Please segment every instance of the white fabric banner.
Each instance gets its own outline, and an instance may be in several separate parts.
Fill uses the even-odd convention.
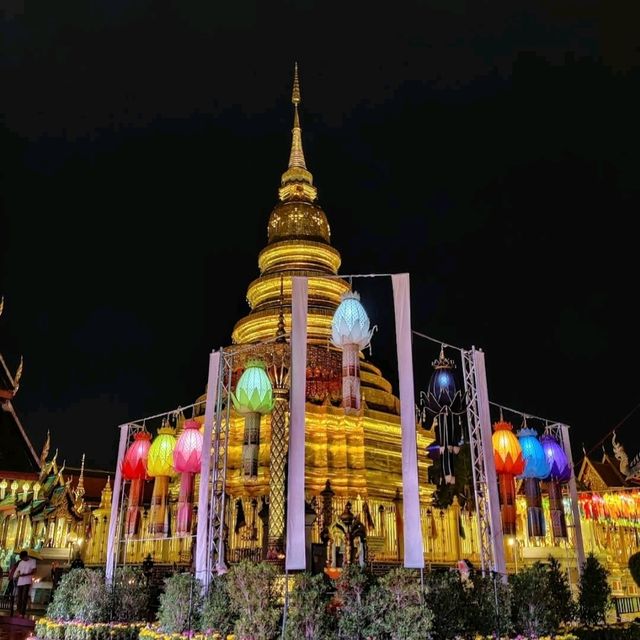
[[[397,349],[402,441],[402,471],[403,493],[404,539],[404,567],[409,568],[424,568],[423,542],[420,515],[418,480],[416,427],[412,351],[411,317],[410,308],[410,287],[409,274],[392,274]]]
[[[306,384],[307,328],[308,282],[307,277],[292,277],[291,361],[290,388],[290,420],[288,462],[287,518],[286,541],[286,570],[304,570],[306,566],[305,539],[305,418]]]
[[[204,423],[203,446],[201,460],[196,541],[195,564],[196,577],[201,580],[206,588],[209,583],[211,575],[208,553],[209,510],[210,488],[209,482],[211,467],[212,434],[214,420],[216,412],[220,363],[220,351],[213,351],[210,355]]]
[[[120,436],[114,483],[113,488],[108,534],[105,573],[106,581],[109,585],[113,579],[119,553],[119,549],[120,535],[118,530],[120,511],[120,502],[125,496],[121,497],[122,477],[122,465],[128,443],[129,429],[129,424],[120,425]]]

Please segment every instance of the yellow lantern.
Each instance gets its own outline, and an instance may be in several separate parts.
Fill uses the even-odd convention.
[[[150,510],[149,527],[150,535],[159,537],[166,537],[169,530],[167,503],[169,480],[175,473],[173,466],[173,453],[176,443],[175,430],[164,422],[149,450],[147,462],[147,471],[149,476],[154,478],[154,484]]]

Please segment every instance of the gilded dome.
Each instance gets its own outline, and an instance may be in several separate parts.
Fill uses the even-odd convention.
[[[274,208],[270,216],[268,224],[268,240],[270,244],[279,241],[291,239],[307,239],[330,244],[330,228],[325,214],[320,207],[310,202],[293,200],[278,203]]]

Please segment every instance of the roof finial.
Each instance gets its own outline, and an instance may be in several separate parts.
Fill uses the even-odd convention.
[[[298,106],[301,101],[297,61],[294,67],[294,77],[292,95],[292,102],[294,106],[294,122],[292,132],[292,145],[288,168],[297,167],[306,169],[306,167],[302,145],[301,128],[299,119]]]
[[[301,101],[301,97],[299,83],[298,68],[297,61],[294,64],[294,77],[292,95],[292,103],[297,107]]]

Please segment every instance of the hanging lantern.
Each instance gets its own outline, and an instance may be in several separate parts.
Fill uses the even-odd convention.
[[[549,496],[549,503],[552,532],[555,539],[566,538],[567,534],[566,522],[562,497],[562,492],[561,483],[567,482],[571,476],[571,468],[565,453],[562,447],[554,437],[548,434],[543,434],[540,439],[550,468],[549,475],[546,477]]]
[[[494,424],[494,432],[492,436],[492,441],[496,470],[498,477],[503,534],[512,535],[516,533],[515,476],[521,474],[524,470],[524,461],[520,444],[513,432],[511,423],[501,420]]]
[[[235,394],[231,394],[233,403],[237,411],[245,416],[244,438],[243,445],[243,476],[248,479],[256,479],[258,474],[258,462],[260,438],[260,423],[261,415],[271,412],[274,403],[272,386],[263,361],[256,359],[247,359],[245,370],[242,374],[236,386]]]
[[[200,424],[194,419],[184,421],[183,430],[177,441],[173,454],[174,469],[181,474],[177,513],[177,524],[176,531],[178,536],[191,535],[193,505],[193,491],[195,474],[200,472],[203,443],[203,436],[200,430]]]
[[[524,427],[518,431],[517,435],[522,451],[525,467],[521,476],[524,480],[524,487],[527,505],[527,524],[529,537],[545,537],[545,526],[540,485],[540,481],[548,476],[550,469],[544,450],[537,436],[537,432],[533,429]]]
[[[454,455],[458,453],[463,440],[461,420],[459,416],[465,409],[463,394],[455,374],[455,363],[444,356],[444,347],[441,347],[439,358],[431,363],[434,369],[424,398],[427,412],[433,416],[438,430],[438,443],[441,462],[442,478],[445,484],[455,484]],[[456,430],[455,419],[458,415],[458,427]]]
[[[369,345],[373,331],[370,327],[370,322],[367,314],[360,301],[359,293],[350,291],[343,294],[341,302],[336,310],[332,319],[332,341],[335,346],[342,349],[343,408],[347,414],[359,412],[360,407],[360,377],[359,352]]]
[[[161,427],[149,450],[147,466],[148,475],[154,478],[154,484],[150,510],[149,527],[150,535],[158,537],[167,537],[169,530],[169,514],[167,506],[169,479],[174,475],[173,462],[173,453],[176,443],[173,429],[165,423]]]
[[[144,480],[148,479],[147,468],[147,463],[150,446],[151,434],[145,431],[139,431],[134,436],[134,440],[127,450],[122,463],[122,472],[124,479],[130,481],[129,495],[125,529],[125,535],[129,537],[136,535],[140,519],[140,505],[142,496]]]

